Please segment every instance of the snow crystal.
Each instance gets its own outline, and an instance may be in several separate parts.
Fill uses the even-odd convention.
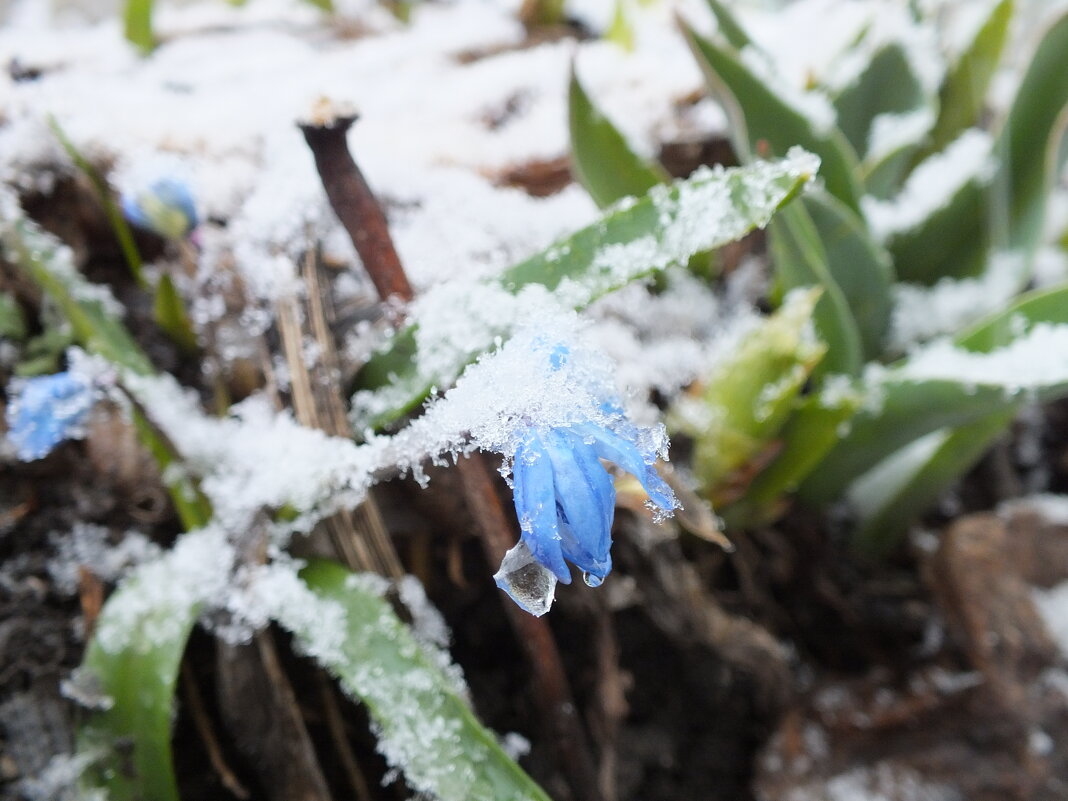
[[[1039,515],[1048,522],[1057,525],[1068,526],[1068,495],[1063,495],[1040,493],[1003,502],[998,507],[998,514],[1004,517],[1010,517],[1020,512],[1033,512]]]
[[[894,304],[889,342],[891,347],[903,352],[916,343],[930,339],[938,335],[960,331],[967,325],[1007,306],[1010,300],[1018,294],[1026,281],[1025,265],[1020,255],[1012,253],[1000,253],[993,257],[984,274],[978,277],[961,279],[943,278],[931,287],[902,283],[894,286]]]
[[[1046,627],[1063,654],[1068,657],[1068,582],[1064,582],[1049,589],[1032,588],[1032,597]]]
[[[881,240],[885,241],[894,235],[917,227],[935,212],[946,206],[958,191],[971,181],[987,182],[993,175],[995,163],[992,151],[993,140],[990,134],[978,129],[968,129],[943,151],[925,160],[912,172],[900,193],[893,200],[884,201],[868,196],[862,198],[862,207],[874,234]]]
[[[908,146],[919,144],[930,131],[935,122],[935,113],[928,105],[905,113],[885,113],[877,115],[872,121],[864,160],[868,163],[875,164]]]
[[[213,527],[187,533],[180,537],[172,549],[157,559],[143,564],[134,571],[122,588],[109,599],[105,614],[100,617],[95,632],[95,641],[105,652],[114,653],[128,649],[142,650],[175,640],[189,621],[189,614],[218,602],[228,587],[235,556],[233,549],[222,530]]]
[[[60,592],[70,595],[76,594],[80,581],[79,574],[80,568],[85,568],[102,581],[111,583],[116,581],[132,568],[160,555],[160,548],[139,532],[129,531],[115,544],[111,543],[108,529],[102,526],[79,521],[67,532],[54,532],[51,538],[57,552],[55,557],[48,563],[48,569],[55,586]]]
[[[100,754],[91,751],[74,754],[58,754],[52,757],[45,769],[37,777],[27,778],[20,782],[18,788],[21,794],[29,801],[106,801],[107,795],[105,790],[87,790],[79,785],[79,780],[88,767],[100,758]]]

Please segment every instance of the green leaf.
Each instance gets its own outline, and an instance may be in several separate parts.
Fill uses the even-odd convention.
[[[608,209],[602,219],[505,271],[495,283],[514,294],[527,286],[538,285],[561,291],[563,301],[580,310],[599,297],[669,267],[685,265],[694,254],[717,248],[768,222],[775,211],[801,191],[816,170],[816,159],[797,149],[785,159],[730,169],[703,169],[669,186],[656,186],[640,199],[628,200]],[[400,418],[424,399],[432,386],[444,386],[480,353],[493,348],[492,339],[454,366],[453,376],[422,375],[418,369],[418,334],[412,325],[397,334],[386,349],[373,357],[358,377],[358,389],[381,392],[374,405],[385,410],[361,421],[359,427],[379,428]]]
[[[925,512],[945,491],[980,459],[994,441],[1003,436],[1014,418],[1020,404],[1016,403],[1002,410],[955,429],[940,430],[929,434],[889,457],[855,482],[850,488],[847,496],[851,506],[860,514],[853,535],[853,544],[856,549],[872,557],[883,556],[899,543],[906,533],[911,522]]]
[[[719,0],[706,0],[707,4],[718,22],[718,30],[732,47],[739,51],[751,44],[751,40],[747,33],[730,10],[727,5]]]
[[[699,35],[685,24],[683,30],[688,43],[706,78],[712,93],[721,102],[729,118],[732,143],[739,157],[746,162],[770,148],[771,154],[780,154],[796,144],[820,156],[822,165],[820,174],[830,192],[852,209],[859,212],[859,200],[862,191],[856,176],[858,165],[856,154],[841,132],[836,127],[826,131],[818,130],[811,120],[776,94],[764,79],[753,72],[735,53]]]
[[[148,54],[154,49],[156,42],[152,26],[153,0],[126,0],[124,15],[124,30],[126,39],[134,45],[144,54]]]
[[[49,116],[49,126],[74,165],[85,174],[94,188],[107,216],[131,273],[140,287],[144,289],[149,288],[143,272],[143,262],[137,249],[132,231],[121,212],[113,200],[110,188],[102,175],[84,155],[80,153],[63,131],[55,117]]]
[[[333,0],[304,0],[309,4],[325,12],[330,13],[334,12]]]
[[[383,598],[358,577],[336,563],[315,560],[301,571],[301,578],[318,599],[345,610],[345,633],[337,647],[325,651],[315,646],[321,639],[321,620],[316,616],[305,616],[294,627],[283,617],[282,624],[292,628],[299,642],[338,678],[345,690],[362,701],[376,725],[380,748],[391,765],[401,768],[414,790],[447,801],[550,801],[547,795],[500,747],[494,735],[481,725],[459,692],[454,680],[445,675]]]
[[[199,608],[193,603],[173,603],[169,593],[161,593],[144,578],[136,573],[109,597],[98,618],[96,631],[90,643],[81,669],[111,702],[109,709],[89,712],[78,728],[77,752],[96,758],[82,778],[88,788],[107,790],[109,801],[179,801],[170,746],[170,734],[175,686],[183,652]]]
[[[847,388],[843,391],[821,391],[801,398],[778,436],[781,447],[777,456],[752,481],[741,499],[718,511],[728,529],[767,524],[779,517],[782,511],[780,500],[786,494],[794,491],[839,440],[849,420],[856,412],[863,398],[856,391]]]
[[[19,341],[23,340],[27,334],[26,323],[21,308],[13,295],[7,292],[0,292],[0,338],[4,338]]]
[[[865,68],[852,83],[843,89],[834,100],[839,128],[858,154],[867,154],[869,147],[869,139],[873,122],[877,116],[884,114],[899,114],[913,111],[930,103],[932,99],[926,96],[922,85],[917,77],[901,44],[891,43],[879,49]]]
[[[1000,171],[995,185],[998,190],[1007,193],[1009,217],[1009,245],[1031,251],[1038,245],[1042,233],[1051,178],[1058,166],[1057,161],[1068,115],[1062,113],[1068,103],[1068,13],[1061,15],[1047,30],[1026,72],[999,138],[997,150],[1002,159]]]
[[[569,121],[573,163],[576,176],[600,207],[604,208],[628,196],[640,196],[656,185],[668,182],[671,177],[658,165],[649,163],[633,152],[623,136],[606,116],[594,106],[578,79],[573,65],[569,89]]]
[[[1014,4],[1014,0],[1001,0],[991,5],[989,14],[971,42],[948,73],[941,88],[939,113],[930,136],[930,145],[921,153],[921,158],[941,150],[966,129],[978,124],[983,110],[988,87],[1000,60],[1001,54],[1008,37]]]
[[[804,287],[818,287],[824,290],[816,307],[814,318],[818,335],[826,343],[828,350],[818,372],[852,375],[859,373],[861,364],[861,340],[855,319],[843,292],[830,272],[827,255],[812,219],[801,204],[793,204],[780,212],[770,224],[770,245],[777,277],[782,289],[787,291]]]
[[[128,332],[121,320],[103,298],[107,289],[90,284],[73,266],[69,250],[31,221],[21,216],[14,220],[0,220],[0,242],[7,257],[49,295],[69,323],[75,338],[86,350],[101,356],[117,366],[138,375],[153,375],[154,366]],[[180,471],[172,471],[164,482],[186,529],[204,525],[211,517],[210,504],[200,492],[195,481]],[[165,476],[169,465],[179,460],[178,454],[166,439],[148,423],[147,417],[134,405],[133,421],[141,441],[154,457]]]
[[[611,24],[604,34],[605,39],[614,43],[628,52],[633,51],[635,44],[633,27],[629,19],[626,9],[626,0],[616,0]]]
[[[156,288],[153,310],[155,319],[163,331],[186,353],[195,353],[198,347],[195,333],[187,314],[182,299],[179,295],[171,277],[167,274],[163,274]]]
[[[693,470],[705,495],[718,505],[718,492],[734,478],[734,474],[756,458],[776,435],[792,410],[795,399],[826,350],[826,346],[812,339],[808,329],[821,291],[811,290],[791,295],[783,306],[742,339],[733,353],[702,382],[703,388],[697,397],[687,399],[678,404],[669,423],[694,438]]]
[[[8,258],[29,275],[55,302],[71,325],[76,338],[88,350],[104,357],[113,363],[140,374],[150,374],[153,370],[151,363],[100,295],[107,290],[89,283],[75,268],[68,250],[26,218],[21,217],[15,220],[0,220],[0,241]]]
[[[804,206],[816,228],[826,257],[828,272],[840,289],[857,327],[864,360],[873,360],[882,354],[884,340],[890,322],[892,303],[893,266],[889,254],[875,242],[862,220],[851,210],[832,196],[822,192],[810,192],[803,198]]]

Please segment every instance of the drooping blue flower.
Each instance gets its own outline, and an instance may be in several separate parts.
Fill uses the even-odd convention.
[[[568,561],[582,570],[585,581],[592,586],[599,586],[611,569],[611,534],[616,496],[613,479],[600,460],[613,463],[638,478],[654,506],[668,513],[675,507],[675,497],[635,443],[602,426],[587,423],[541,431],[531,430],[517,452],[513,469],[514,499],[523,539],[535,560],[547,568],[563,583],[571,583]]]
[[[8,437],[15,446],[17,457],[25,462],[43,458],[60,442],[79,434],[93,402],[92,388],[84,377],[68,372],[27,378],[14,392],[7,406]]]
[[[121,201],[124,216],[134,225],[154,232],[165,238],[178,240],[186,236],[198,225],[198,219],[193,198],[186,184],[174,177],[162,177],[135,191],[123,194]]]
[[[520,606],[534,615],[544,614],[551,605],[556,582],[571,583],[570,563],[579,568],[589,586],[599,586],[611,569],[611,535],[616,495],[613,477],[603,462],[610,463],[638,478],[649,497],[650,505],[668,514],[678,505],[673,493],[655,470],[656,449],[628,419],[612,393],[597,386],[588,390],[596,405],[587,420],[554,425],[530,425],[520,431],[512,465],[514,503],[522,532],[520,541],[506,556],[494,580]],[[548,350],[549,369],[555,373],[569,367],[570,353],[566,346],[558,345]]]

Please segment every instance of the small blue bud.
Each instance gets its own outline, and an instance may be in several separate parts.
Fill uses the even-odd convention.
[[[42,458],[52,451],[60,442],[79,435],[93,402],[92,388],[85,379],[69,372],[26,379],[10,398],[7,408],[8,437],[15,446],[18,459],[30,461]]]
[[[154,232],[165,238],[176,240],[184,238],[197,226],[198,220],[192,196],[186,184],[174,178],[166,177],[155,180],[149,185],[134,192],[122,194],[121,203],[124,216],[134,225]]]

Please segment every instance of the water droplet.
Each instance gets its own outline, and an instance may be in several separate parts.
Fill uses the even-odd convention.
[[[591,587],[599,587],[603,582],[603,577],[599,577],[584,571],[583,574],[583,579],[586,584]]]

